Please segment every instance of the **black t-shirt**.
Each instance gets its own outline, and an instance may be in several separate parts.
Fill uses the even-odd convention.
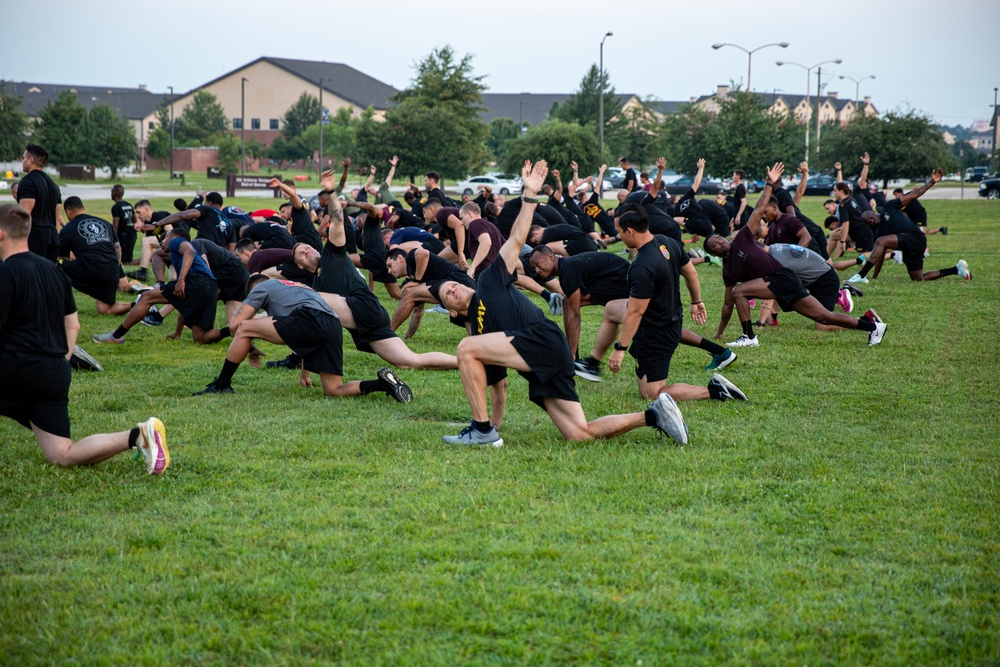
[[[422,283],[447,280],[458,282],[475,288],[476,284],[469,276],[454,264],[430,252],[427,264],[419,280],[416,276],[416,248],[407,253],[406,258],[407,275]]]
[[[545,315],[533,302],[514,286],[517,276],[509,271],[503,259],[492,263],[488,269],[481,274],[477,280],[478,289],[469,306],[468,317],[473,326],[473,335],[516,330],[546,319]]]
[[[198,254],[207,257],[210,269],[220,283],[228,283],[242,279],[244,283],[249,279],[249,273],[240,260],[231,252],[206,239],[195,239],[190,242]]]
[[[119,237],[135,236],[134,224],[135,220],[133,206],[128,202],[123,200],[115,203],[111,210],[111,214],[112,220],[118,218],[118,224],[115,230]]]
[[[321,252],[322,247],[322,241],[312,220],[311,211],[304,205],[300,209],[293,206],[291,214],[291,233],[296,242],[306,243]]]
[[[633,203],[641,205],[646,212],[649,220],[649,231],[653,234],[668,234],[677,227],[677,223],[669,214],[663,204],[667,200],[658,194],[656,198],[651,197],[648,192],[639,190],[626,196],[624,203]]]
[[[415,227],[423,228],[425,223],[422,217],[420,217],[403,209],[396,209],[395,212],[398,216],[395,226],[396,228]]]
[[[317,273],[312,287],[318,292],[327,292],[337,294],[346,297],[362,292],[371,293],[365,280],[354,266],[349,257],[338,256],[337,248],[327,240],[321,252]],[[342,251],[349,254],[349,248],[343,248]]]
[[[77,311],[69,278],[53,263],[29,252],[10,255],[0,266],[0,369],[18,364],[26,357],[64,357],[68,351],[64,317]]]
[[[34,204],[31,213],[32,228],[56,227],[56,206],[62,202],[61,193],[59,188],[46,173],[40,170],[32,170],[20,182],[18,186],[18,202],[27,199],[34,199]]]
[[[714,227],[727,227],[731,218],[724,207],[713,201],[704,200],[699,202],[699,205],[712,221]]]
[[[630,192],[635,192],[638,188],[638,182],[636,173],[633,168],[629,167],[625,172],[622,183],[622,188],[623,188]]]
[[[558,257],[558,276],[561,287],[567,298],[584,286],[588,293],[596,290],[603,294],[621,294],[621,298],[626,298],[628,294],[628,278],[629,262],[617,254],[606,252],[586,252],[567,258]]]
[[[839,202],[839,218],[841,223],[849,220],[850,226],[848,233],[850,237],[861,249],[869,250],[873,247],[874,239],[872,228],[862,221],[862,214],[871,209],[864,197],[856,188],[848,199]]]
[[[904,233],[922,233],[917,225],[908,217],[903,209],[901,200],[896,199],[887,202],[880,216],[880,223],[875,232],[875,236],[879,237]]]
[[[742,202],[746,197],[747,192],[744,184],[742,182],[736,186],[734,190],[732,206],[733,206],[733,217],[739,209]]]
[[[156,211],[151,214],[150,224],[158,223],[172,214],[167,211]],[[145,234],[148,236],[153,235],[162,243],[167,232],[164,227],[156,227]],[[172,224],[173,228],[178,229],[182,228],[186,230],[190,230],[190,226],[186,220]]]
[[[210,206],[198,205],[194,207],[202,216],[196,220],[196,228],[198,237],[205,238],[222,247],[226,247],[236,242],[235,231],[231,223],[216,209]]]
[[[926,210],[918,200],[913,200],[901,209],[915,224],[919,225],[926,226],[927,222],[927,214]],[[883,204],[883,208],[888,205],[887,203]]]
[[[681,268],[690,261],[682,246],[673,239],[660,235],[655,235],[652,240],[639,248],[628,273],[629,298],[650,299],[637,331],[636,337],[679,335],[679,324],[683,317],[678,284]]]
[[[85,265],[103,266],[119,263],[115,244],[120,242],[110,222],[87,214],[81,214],[69,221],[59,233],[59,255],[67,258],[71,251],[76,259]]]
[[[260,244],[261,249],[281,248],[292,249],[295,244],[295,240],[283,226],[267,222],[248,224],[243,233],[243,238],[250,239]]]
[[[583,204],[582,208],[585,214],[598,225],[603,232],[609,236],[615,236],[614,220],[605,210],[601,205],[599,195],[595,191],[588,200]],[[589,232],[593,230],[584,229]]]
[[[585,234],[581,229],[573,225],[565,223],[547,227],[542,231],[541,244],[546,244],[557,241],[567,241],[584,237],[589,238],[589,235]]]
[[[711,220],[705,210],[700,206],[700,202],[696,199],[696,195],[693,189],[689,189],[682,197],[679,201],[675,209],[675,214],[688,220],[703,221],[710,224]]]
[[[793,210],[795,206],[793,197],[785,187],[779,187],[772,191],[772,197],[777,198],[779,211],[783,214],[787,213],[790,206]]]

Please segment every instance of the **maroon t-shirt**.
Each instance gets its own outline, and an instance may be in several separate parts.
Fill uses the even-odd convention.
[[[765,245],[782,244],[786,244],[799,245],[799,233],[804,227],[800,221],[794,216],[787,214],[783,214],[779,219],[769,224],[768,232],[765,239]]]
[[[282,265],[287,261],[292,260],[293,256],[292,250],[281,248],[273,248],[255,251],[248,263],[247,269],[250,274],[259,273],[267,269]]]
[[[751,232],[749,226],[743,226],[736,235],[731,243],[729,254],[723,259],[723,267],[722,272],[724,283],[727,287],[770,275],[778,271],[783,266],[761,247],[757,245]]]
[[[480,245],[478,239],[484,233],[488,234],[491,241],[491,246],[486,258],[476,268],[476,278],[489,267],[498,255],[504,241],[502,234],[494,224],[480,217],[470,223],[466,236],[468,251],[466,256],[469,263],[475,257]]]
[[[454,230],[448,226],[448,218],[453,215],[460,220],[460,209],[452,207],[441,207],[435,215],[436,222],[441,226],[443,235],[449,240],[452,248],[457,254],[458,250],[455,246],[457,242],[455,236]]]

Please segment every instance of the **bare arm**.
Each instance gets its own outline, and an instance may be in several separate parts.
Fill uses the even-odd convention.
[[[201,213],[196,209],[190,209],[182,212],[176,212],[151,225],[151,228],[161,227],[165,227],[168,225],[173,225],[185,221],[194,220],[201,217]]]
[[[556,201],[561,201],[562,191],[562,184],[559,171],[554,168],[551,172],[555,180],[555,185],[552,196]]]
[[[29,214],[31,213],[34,207],[36,200],[32,198],[24,198],[19,201],[19,203],[22,207],[26,209]]]
[[[863,165],[862,170],[857,182],[858,189],[866,189],[868,185],[868,177],[870,161],[869,153],[865,152],[861,158]]]
[[[700,188],[701,183],[703,178],[705,163],[705,158],[700,158],[697,162],[697,172],[692,184],[692,190],[697,194]]]
[[[534,212],[538,205],[524,200],[518,215],[513,225],[508,239],[501,248],[498,259],[502,259],[506,265],[508,272],[513,274],[521,264],[519,254],[526,241]],[[535,198],[548,172],[546,160],[540,160],[532,166],[530,161],[526,159],[522,172],[522,198]]]
[[[937,168],[932,172],[930,180],[923,185],[910,191],[901,198],[901,205],[904,206],[917,199],[933,186],[933,185],[941,180],[943,176],[943,171],[941,168]]]
[[[843,181],[842,166],[840,162],[837,162],[833,165],[837,173],[837,179],[836,179],[838,183]]]
[[[755,236],[762,218],[764,209],[770,200],[772,192],[776,183],[780,183],[780,179],[784,169],[783,164],[779,162],[771,168],[767,169],[767,182],[761,195],[758,199],[753,212],[746,225],[750,228],[751,234]]]
[[[387,187],[391,187],[394,177],[396,168],[398,164],[398,156],[394,155],[390,161],[390,169],[386,178],[384,182]]]
[[[343,171],[338,185],[336,188],[336,192],[341,192],[345,186],[348,178],[349,173],[349,169],[351,165],[351,158],[345,158],[342,162],[343,167]]]
[[[370,172],[368,177],[363,188],[366,192],[372,186],[377,169],[375,165],[370,165]]]
[[[626,348],[630,345],[644,314],[648,307],[650,299],[640,299],[629,297],[621,329],[617,342]],[[608,368],[615,373],[621,371],[621,364],[626,351],[615,349],[609,357]]]
[[[446,224],[454,231],[457,247],[452,249],[458,257],[458,264],[460,268],[467,270],[468,266],[465,255],[466,237],[466,230],[464,225],[455,215],[449,215]]]
[[[419,247],[416,251],[414,256],[415,260],[414,279],[418,282],[422,282],[425,271],[429,261],[430,251]]]
[[[303,203],[296,190],[277,179],[272,179],[269,184],[270,187],[279,188],[288,196],[290,201],[295,209],[299,209],[303,208]]]
[[[321,185],[327,192],[331,192],[328,198],[328,209],[330,220],[327,230],[327,238],[334,246],[341,247],[346,246],[346,234],[344,228],[344,214],[338,197],[332,193],[331,187],[334,185],[332,171],[326,171],[321,176]],[[348,164],[349,168],[349,161],[345,160]]]
[[[64,316],[64,325],[68,348],[65,358],[69,361],[72,355],[73,350],[76,344],[80,329],[80,325],[78,317],[78,313],[75,310],[74,312]]]
[[[804,196],[807,184],[808,175],[809,171],[807,162],[804,161],[799,164],[799,170],[801,174],[801,178],[796,190],[794,197],[795,204],[798,205]]]
[[[244,321],[252,318],[256,314],[257,310],[251,306],[244,303],[234,315],[232,320],[228,324],[230,329],[234,334],[236,327]]]
[[[573,294],[564,297],[563,304],[564,329],[568,341],[575,358],[578,357],[578,351],[580,335],[580,325],[581,321],[580,304],[581,299],[580,290],[576,290]]]
[[[571,195],[576,191],[579,185],[580,181],[578,174],[578,163],[575,161],[571,161],[570,166],[572,170],[572,176],[570,185]]]
[[[183,241],[179,248],[182,255],[182,265],[177,271],[177,279],[175,283],[174,292],[182,300],[185,296],[185,287],[186,277],[195,259],[196,251],[188,241]]]
[[[732,293],[733,287],[728,285],[725,292],[724,303],[722,308],[720,322],[715,338],[717,339],[721,339],[725,330],[728,325],[733,310],[734,304]]]
[[[702,301],[700,290],[700,281],[696,270],[693,264],[690,262],[681,267],[680,273],[686,283],[691,301],[691,317],[697,324],[702,325],[707,321],[707,310]]]
[[[488,233],[482,233],[477,239],[479,244],[475,256],[469,264],[467,272],[470,277],[474,276],[476,268],[486,259],[492,246],[492,241]]]
[[[656,162],[657,170],[657,174],[650,188],[649,196],[655,199],[662,183],[662,175],[665,168],[665,157],[659,157]]]

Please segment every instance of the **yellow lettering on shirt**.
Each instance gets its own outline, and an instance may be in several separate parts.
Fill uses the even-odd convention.
[[[482,335],[484,327],[484,319],[486,311],[486,307],[484,302],[480,301],[477,311],[477,333]]]

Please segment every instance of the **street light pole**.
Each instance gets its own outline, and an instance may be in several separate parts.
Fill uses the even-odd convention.
[[[757,51],[767,47],[776,46],[783,48],[787,48],[790,44],[787,42],[783,42],[779,43],[771,43],[762,45],[750,50],[747,49],[739,45],[730,43],[717,43],[712,45],[713,50],[717,50],[725,46],[730,46],[738,49],[744,52],[748,55],[748,71],[747,76],[746,91],[750,91],[750,90],[752,55]]]
[[[838,64],[842,64],[842,59],[824,61],[808,67],[796,62],[784,61],[775,61],[778,66],[790,65],[804,69],[807,74],[807,86],[805,99],[807,103],[811,103],[810,98],[811,70],[823,64],[831,63]],[[805,135],[805,161],[809,161],[809,118],[805,123],[806,130]],[[818,84],[817,95],[817,103],[816,107],[817,115],[817,121],[818,123],[819,100],[820,92]],[[818,140],[817,142],[817,151],[818,149]]]
[[[856,84],[855,107],[857,109],[859,105],[859,93],[860,83],[868,79],[876,79],[875,75],[869,75],[860,79],[855,79],[855,78],[843,75],[839,75],[839,79],[843,80],[844,79],[850,80]]]
[[[174,177],[174,90],[173,86],[168,86],[171,95],[170,110],[170,157],[169,161],[170,169],[170,173],[169,177],[172,181]]]
[[[245,175],[245,104],[245,83],[249,80],[243,76],[241,79],[241,141],[242,145],[241,150],[241,175]]]
[[[319,95],[320,117],[319,140],[319,178],[322,179],[323,167],[323,108],[322,104],[323,96],[323,79],[319,78]]]
[[[600,45],[600,82],[599,105],[599,147],[600,163],[604,165],[604,103],[605,77],[603,65],[603,45],[607,37],[614,35],[609,30],[602,39]],[[602,183],[598,184],[598,189],[599,197],[603,196],[603,178]]]

